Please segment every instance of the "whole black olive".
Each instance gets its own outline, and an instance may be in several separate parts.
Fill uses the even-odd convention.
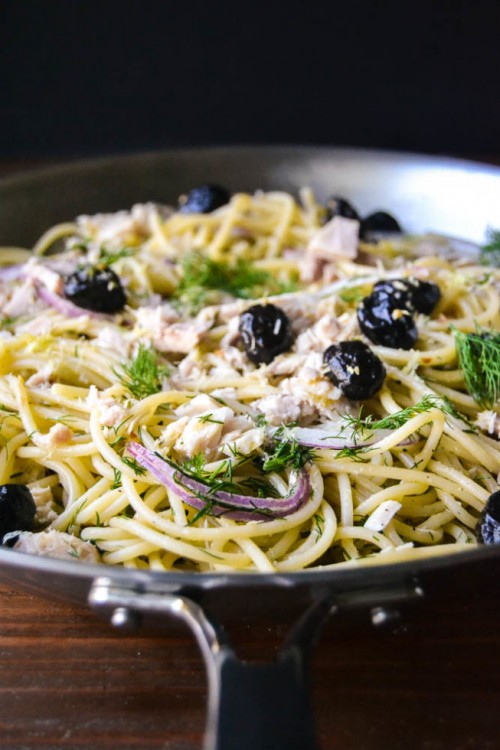
[[[126,296],[119,277],[109,268],[87,265],[64,278],[64,296],[76,305],[87,310],[104,313],[116,313],[123,309],[126,303]]]
[[[0,540],[7,534],[14,531],[31,531],[35,526],[36,505],[29,488],[22,484],[5,484],[0,486]]]
[[[325,206],[327,214],[327,221],[337,216],[360,221],[359,220],[359,214],[349,201],[341,197],[335,196],[331,196],[326,202]]]
[[[227,204],[230,199],[230,193],[224,188],[216,185],[206,184],[192,189],[185,198],[181,197],[179,200],[179,211],[182,213],[209,213],[222,206]]]
[[[359,304],[357,312],[358,321],[362,331],[370,341],[379,345],[407,350],[413,348],[418,338],[418,333],[412,313],[405,307],[398,307],[386,293],[374,291]]]
[[[412,286],[411,293],[412,302],[414,307],[418,312],[428,315],[430,315],[441,299],[441,292],[439,286],[431,282],[427,282],[416,279],[409,279]]]
[[[431,314],[441,298],[441,292],[438,286],[431,282],[427,282],[412,278],[406,279],[397,279],[376,282],[373,292],[384,293],[392,297],[395,303],[410,310],[414,310],[427,315]]]
[[[362,220],[360,230],[360,236],[364,239],[371,239],[372,235],[376,239],[378,235],[398,233],[402,233],[403,230],[397,220],[391,215],[384,211],[378,211],[369,215]]]
[[[334,384],[338,386],[346,397],[355,400],[361,400],[370,398],[380,389],[384,381],[386,373],[384,365],[378,356],[364,343],[360,341],[346,341],[331,345],[323,352],[323,362],[327,369],[325,374]]]
[[[500,490],[498,490],[490,496],[482,513],[478,528],[478,540],[486,544],[500,543]]]
[[[272,304],[263,305],[259,304],[248,308],[240,317],[239,330],[245,352],[250,360],[255,363],[270,363],[277,355],[289,350],[293,342],[293,336],[289,319],[284,311]]]
[[[410,285],[406,279],[396,279],[394,280],[385,280],[377,282],[374,286],[372,292],[378,296],[387,296],[388,302],[396,309],[405,309],[413,313],[414,306],[413,305]]]

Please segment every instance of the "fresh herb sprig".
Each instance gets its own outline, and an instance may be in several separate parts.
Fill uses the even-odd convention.
[[[179,464],[170,459],[166,459],[162,457],[168,464],[183,474],[207,486],[207,495],[211,496],[216,492],[223,491],[235,494],[242,494],[242,486],[233,480],[234,470],[249,460],[246,456],[238,456],[236,462],[228,459],[223,461],[214,469],[210,470],[206,468],[207,463],[204,455],[199,453]]]
[[[121,457],[122,462],[130,468],[137,476],[141,476],[146,473],[146,469],[140,464],[138,462],[135,458],[129,456]],[[115,482],[117,482],[117,474],[115,474]],[[121,482],[121,471],[119,481]]]
[[[162,390],[164,378],[168,377],[170,371],[167,366],[159,362],[157,353],[151,348],[141,344],[136,355],[132,360],[121,365],[122,373],[115,371],[120,381],[135,398],[141,400]]]
[[[350,427],[354,434],[355,438],[362,434],[379,430],[395,430],[403,426],[411,419],[418,414],[427,412],[435,408],[466,423],[469,427],[473,426],[469,419],[457,409],[447,396],[439,396],[427,393],[423,396],[421,400],[414,405],[403,409],[380,419],[375,419],[371,414],[363,418],[361,409],[357,416],[347,414],[343,415],[343,419],[346,423],[346,427]],[[353,456],[349,454],[349,457],[353,458]]]
[[[394,430],[405,425],[409,420],[418,414],[429,411],[433,408],[442,408],[442,403],[440,398],[431,394],[425,394],[419,402],[413,406],[405,408],[392,414],[377,420],[371,414],[366,417],[362,417],[362,411],[356,416],[348,414],[343,415],[343,418],[349,427],[356,432],[370,431],[387,429],[388,430]]]
[[[334,459],[342,459],[346,458],[359,462],[364,461],[363,454],[368,450],[362,446],[346,446],[337,452]]]
[[[106,247],[106,244],[98,245],[99,255],[96,261],[96,265],[103,267],[108,267],[122,259],[134,255],[135,249],[131,247],[125,246],[114,249]],[[88,253],[91,247],[95,246],[91,238],[86,237],[82,237],[75,240],[70,240],[69,247],[74,250],[78,250],[83,252]]]
[[[500,334],[492,331],[478,329],[475,333],[465,333],[455,330],[455,343],[459,365],[463,372],[466,387],[468,392],[479,405],[486,408],[491,408],[500,398]]]
[[[298,470],[315,458],[315,453],[312,448],[302,445],[298,442],[291,431],[292,425],[282,425],[274,434],[273,451],[266,451],[263,456],[259,461],[261,468],[265,473],[274,472],[280,473],[289,469],[293,469]]]
[[[500,266],[500,229],[494,229],[489,227],[486,234],[487,242],[481,249],[480,254],[480,260],[482,264],[499,268]]]
[[[213,260],[198,252],[194,252],[187,255],[182,261],[182,279],[174,295],[175,300],[180,304],[187,306],[193,311],[199,309],[210,300],[211,293],[225,292],[235,297],[251,299],[274,294],[279,294],[294,290],[294,285],[281,282],[268,272],[255,267],[240,258],[234,263]]]
[[[108,267],[122,259],[134,255],[135,249],[130,247],[125,247],[114,250],[109,250],[105,247],[101,245],[99,256],[97,260],[97,265],[104,267]]]

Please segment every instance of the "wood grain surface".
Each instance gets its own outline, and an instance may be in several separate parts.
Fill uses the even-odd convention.
[[[316,651],[313,665],[314,703],[322,747],[349,750],[492,750],[499,748],[498,711],[500,693],[500,565],[477,568],[465,587],[450,571],[429,598],[406,612],[400,621],[376,630],[363,618],[344,617],[328,623]],[[116,632],[85,608],[46,600],[0,585],[0,747],[15,750],[73,748],[193,750],[201,747],[204,726],[206,691],[204,664],[188,631],[166,635],[150,631],[128,636]],[[283,627],[264,622],[249,627],[245,622],[233,627],[232,635],[247,660],[270,659],[283,639]]]
[[[365,618],[342,617],[328,622],[316,651],[313,664],[314,702],[321,747],[348,750],[500,750],[499,711],[500,697],[500,563],[475,566],[467,574],[450,571],[440,577],[426,599],[404,613],[402,619],[375,630]],[[206,684],[204,666],[194,640],[186,630],[167,634],[145,630],[131,636],[118,633],[87,609],[34,596],[0,584],[0,747],[9,750],[61,749],[146,750],[194,750],[201,747],[205,720]],[[284,637],[285,627],[274,622],[237,623],[231,633],[241,652],[249,660],[272,659]]]

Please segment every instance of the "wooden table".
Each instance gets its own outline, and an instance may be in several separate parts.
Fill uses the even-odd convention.
[[[193,639],[187,631],[166,635],[151,631],[132,635],[121,635],[84,608],[42,599],[0,585],[0,747],[15,750],[70,748],[192,750],[201,747],[205,716],[206,688],[204,666]],[[467,591],[462,591],[462,581],[448,573],[432,597],[407,613],[401,621],[381,629],[345,617],[328,623],[314,657],[314,703],[322,748],[349,750],[497,750],[500,746],[498,711],[500,692],[500,564],[475,571],[475,584],[468,580]],[[231,632],[247,659],[271,658],[283,636],[283,628],[265,622],[250,626],[243,622]]]
[[[451,572],[440,576],[432,593],[419,605],[409,610],[400,621],[376,630],[366,621],[344,617],[327,624],[314,658],[314,703],[322,747],[346,750],[496,750],[500,748],[499,714],[500,694],[500,563],[477,566],[465,577]],[[191,635],[185,630],[166,635],[148,630],[132,636],[118,633],[85,608],[39,598],[0,584],[0,748],[10,750],[109,748],[161,750],[193,750],[201,747],[205,717],[206,686],[203,662]],[[257,624],[239,623],[232,634],[245,658],[259,660],[272,657],[284,637],[284,627],[263,621]]]

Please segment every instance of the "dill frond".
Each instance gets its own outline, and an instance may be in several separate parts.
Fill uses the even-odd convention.
[[[268,272],[257,268],[242,259],[238,259],[235,263],[229,263],[213,260],[198,252],[188,254],[182,261],[182,279],[174,295],[177,302],[188,307],[193,311],[200,309],[203,305],[210,301],[214,293],[224,292],[233,296],[246,299],[253,299],[294,290],[294,285],[281,282]]]
[[[499,268],[500,266],[500,229],[495,229],[489,227],[486,234],[487,242],[486,244],[482,246],[480,253],[480,260],[483,265],[487,265]]]
[[[475,333],[465,333],[455,330],[455,343],[459,365],[463,372],[467,391],[480,406],[490,408],[500,399],[500,334],[492,331],[482,331],[478,329]]]
[[[405,408],[392,414],[377,420],[370,416],[363,418],[361,409],[357,417],[347,414],[343,416],[348,426],[356,432],[363,432],[367,430],[395,430],[407,423],[412,418],[420,413],[429,411],[434,408],[438,408],[444,411],[443,404],[443,400],[439,397],[432,394],[425,394],[419,402],[413,406]]]
[[[141,400],[160,391],[163,385],[163,379],[169,375],[170,371],[166,365],[159,363],[157,354],[154,349],[145,346],[141,344],[136,356],[130,362],[121,364],[122,373],[115,372],[120,381],[136,399]]]
[[[271,452],[265,452],[261,462],[261,468],[265,473],[274,472],[282,472],[288,469],[293,469],[297,470],[303,467],[307,463],[315,458],[315,451],[309,447],[300,444],[296,439],[290,429],[290,425],[283,425],[274,433],[274,450]]]

